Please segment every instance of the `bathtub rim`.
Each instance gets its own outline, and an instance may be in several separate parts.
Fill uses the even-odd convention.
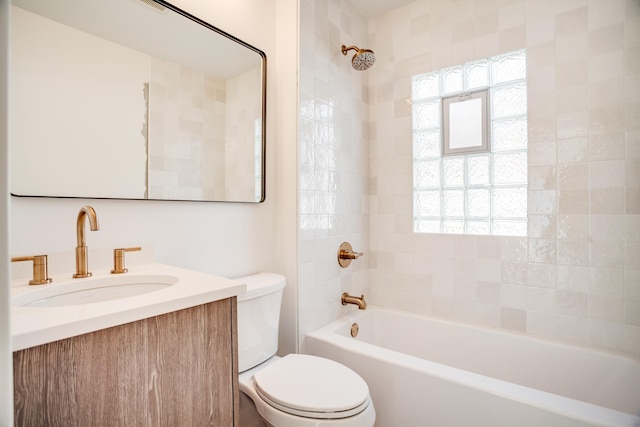
[[[335,320],[305,335],[307,340],[324,342],[343,350],[347,349],[361,356],[383,361],[389,361],[432,376],[476,389],[584,422],[613,427],[640,425],[640,416],[582,401],[576,399],[486,376],[481,374],[423,359],[351,338],[336,332],[339,328],[348,327],[367,312],[355,311]],[[380,311],[412,317],[423,318],[440,323],[449,324],[473,329],[518,336],[571,349],[576,348],[591,351],[640,363],[639,358],[631,357],[625,353],[569,344],[556,340],[551,340],[517,332],[469,324],[463,322],[373,305],[369,305],[367,310]],[[310,347],[308,341],[305,347]]]

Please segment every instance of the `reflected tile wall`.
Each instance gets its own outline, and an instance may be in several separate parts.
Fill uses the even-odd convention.
[[[224,134],[220,129],[225,129],[225,83],[207,76],[199,71],[157,58],[151,58],[152,63],[149,93],[149,137],[153,142],[149,148],[149,181],[155,183],[149,187],[148,197],[154,199],[200,199],[205,198],[224,199],[225,183],[224,156]]]
[[[367,22],[346,0],[300,0],[299,109],[298,135],[299,147],[299,279],[299,338],[304,350],[304,335],[354,309],[342,306],[339,299],[343,291],[356,295],[368,294],[368,264],[371,260],[368,251],[368,96],[367,85],[368,73],[353,70],[351,66],[352,51],[347,57],[341,54],[341,45],[368,47]],[[344,241],[349,241],[357,252],[366,252],[365,257],[355,261],[346,269],[340,268],[337,262],[338,246]]]
[[[369,172],[370,186],[369,215],[370,294],[372,303],[593,346],[640,353],[640,113],[640,3],[636,0],[583,0],[548,2],[536,0],[493,1],[420,0],[369,21],[369,41],[377,56],[377,64],[368,71],[370,111]],[[412,234],[412,138],[404,129],[410,125],[410,113],[405,109],[411,96],[411,76],[474,61],[522,48],[527,48],[528,99],[529,235],[523,238],[421,234]]]

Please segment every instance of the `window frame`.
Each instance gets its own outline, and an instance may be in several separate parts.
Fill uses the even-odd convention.
[[[489,109],[489,88],[486,89],[458,94],[451,96],[443,97],[441,101],[442,105],[442,156],[454,156],[468,154],[474,154],[486,152],[491,152],[489,129],[490,114]],[[480,131],[481,145],[466,146],[457,148],[451,148],[451,105],[469,101],[474,99],[480,99],[480,119],[481,129]],[[455,126],[460,124],[453,124]]]

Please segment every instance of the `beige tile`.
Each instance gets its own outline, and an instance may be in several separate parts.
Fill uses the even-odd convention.
[[[557,261],[559,265],[588,266],[590,261],[589,250],[589,242],[585,240],[580,240],[576,241],[570,240],[558,240],[558,248]]]
[[[598,241],[607,240],[620,241],[624,241],[626,236],[626,220],[625,215],[591,215],[590,219],[591,225],[591,238]]]
[[[636,270],[626,269],[624,272],[624,295],[626,299],[631,300],[640,301],[640,270]]]
[[[625,324],[640,326],[640,301],[625,301],[624,306]]]
[[[557,192],[553,190],[546,190],[542,191],[528,191],[528,212],[531,214],[553,214],[557,211],[556,206]]]
[[[526,27],[523,25],[515,27],[506,29],[501,29],[499,33],[500,44],[500,48],[502,52],[507,52],[516,50],[521,48],[526,45]],[[541,64],[535,64],[540,66]]]
[[[557,157],[560,164],[589,162],[590,156],[589,142],[587,137],[575,137],[577,138],[558,139],[558,153]]]
[[[589,137],[591,159],[595,161],[604,160],[625,159],[625,136],[624,132],[615,132],[611,133],[593,135]]]
[[[527,274],[527,284],[535,287],[555,289],[557,286],[557,264],[529,263]]]
[[[636,270],[640,270],[640,242],[635,241],[631,242],[626,242],[626,260],[625,267],[629,269]]]
[[[589,189],[589,176],[590,166],[582,164],[567,164],[558,166],[558,188],[562,190],[568,190]]]
[[[565,37],[581,33],[585,33],[587,30],[588,16],[586,7],[582,7],[580,8],[560,13],[556,17],[556,35],[558,39]]]
[[[500,326],[503,328],[515,331],[522,332],[527,332],[527,315],[526,310],[512,308],[506,307],[501,307],[501,313]]]
[[[640,131],[640,103],[629,103],[626,105],[625,114],[626,125],[625,130],[628,131]]]
[[[527,333],[540,336],[547,338],[556,339],[558,335],[558,315],[554,313],[527,310]]]
[[[625,134],[626,144],[626,157],[635,159],[640,158],[640,131],[630,131],[626,130]]]
[[[624,342],[623,324],[619,322],[614,322],[589,318],[589,329],[590,343],[593,345],[599,346],[616,350],[622,349]]]
[[[590,212],[593,214],[621,214],[625,212],[625,203],[626,195],[623,188],[610,188],[606,189],[595,189],[590,192]]]
[[[596,134],[618,132],[625,130],[625,109],[623,105],[616,105],[618,106],[605,107],[589,110],[589,130],[590,134]]]
[[[567,113],[587,110],[588,106],[589,91],[588,91],[586,83],[585,85],[573,86],[561,88],[557,89],[557,97],[556,101],[558,113]]]
[[[517,285],[522,285],[526,283],[527,269],[527,264],[523,262],[509,261],[503,261],[501,269],[501,282],[503,283]]]
[[[526,289],[527,303],[527,310],[529,311],[533,310],[538,312],[553,313],[557,313],[557,291],[553,289],[534,287],[529,287]]]
[[[626,223],[626,241],[640,241],[640,215],[637,214],[625,215]]]
[[[588,319],[583,317],[559,314],[557,317],[558,323],[558,338],[570,342],[584,345],[589,344],[589,338]]]
[[[638,354],[640,353],[640,327],[632,325],[624,325],[624,335],[623,339],[624,341],[622,349],[626,351]]]
[[[556,47],[554,42],[548,42],[527,48],[527,67],[531,69],[535,69],[540,67],[551,66],[555,64],[556,52]]]
[[[624,25],[621,21],[615,24],[588,32],[589,42],[589,56],[592,57],[615,50],[619,50],[623,48],[624,44]]]
[[[554,15],[545,18],[531,22],[527,25],[526,30],[527,46],[534,46],[555,40],[556,23]]]
[[[558,114],[557,119],[557,131],[559,139],[565,139],[578,137],[587,135],[589,130],[589,114],[585,111],[577,111],[575,112]]]
[[[588,87],[589,101],[589,107],[594,108],[603,107],[620,106],[625,104],[625,92],[626,90],[624,78],[618,78],[616,79],[603,80],[590,83]]]
[[[624,1],[596,0],[589,0],[588,7],[588,28],[591,30],[606,27],[619,22],[624,21],[626,10],[626,6]]]
[[[528,188],[531,190],[546,190],[555,189],[557,186],[557,167],[545,165],[543,166],[530,166],[528,172]]]
[[[623,268],[599,267],[594,266],[590,268],[589,276],[589,292],[593,294],[608,295],[623,297],[624,293],[625,270]]]
[[[590,319],[595,319],[608,321],[612,322],[621,323],[624,321],[624,307],[623,300],[621,297],[602,295],[598,295],[590,294],[588,304],[588,315]]]
[[[623,160],[612,160],[610,161],[605,161],[591,162],[590,167],[590,186],[592,189],[611,188],[620,188],[625,186],[626,162]]]
[[[555,2],[555,10],[557,14],[562,13],[576,9],[582,8],[588,6],[588,0],[564,0],[561,2]]]
[[[549,115],[543,111],[529,111],[528,126],[528,135],[529,143],[538,142],[547,142],[555,140],[557,133],[556,131],[557,125],[556,115]]]
[[[529,262],[534,263],[545,263],[550,264],[556,262],[557,251],[556,244],[556,240],[548,239],[529,239]]]
[[[557,221],[556,216],[552,215],[534,215],[532,214],[528,216],[528,237],[533,238],[552,238],[556,236],[556,227]]]
[[[528,163],[530,167],[539,166],[543,166],[552,165],[556,163],[556,146],[557,146],[555,142],[536,142],[529,144],[528,150]]]
[[[588,61],[588,80],[590,83],[602,80],[607,80],[615,78],[622,78],[625,74],[625,55],[623,50],[614,50],[594,57],[590,57]]]
[[[559,64],[570,63],[580,61],[586,61],[588,57],[588,38],[586,32],[581,32],[568,37],[558,38],[556,41],[556,63]]]
[[[558,213],[566,215],[580,215],[589,213],[589,190],[559,190],[559,200]]]
[[[587,66],[588,62],[585,60],[576,60],[578,61],[568,62],[556,65],[556,88],[562,88],[585,85],[588,81],[588,70]]]
[[[577,317],[586,318],[588,313],[588,293],[562,290],[557,290],[558,309],[558,313]]]
[[[526,13],[525,2],[520,1],[501,7],[499,10],[499,27],[501,31],[524,25],[526,21]]]
[[[558,265],[557,270],[557,285],[558,289],[561,289],[579,292],[588,292],[590,287],[590,271],[589,267],[579,266]]]
[[[586,240],[589,235],[589,217],[586,213],[585,215],[558,215],[558,238],[568,240]]]
[[[623,268],[625,264],[625,246],[624,242],[616,241],[593,241],[591,247],[591,265],[596,267],[619,268]]]

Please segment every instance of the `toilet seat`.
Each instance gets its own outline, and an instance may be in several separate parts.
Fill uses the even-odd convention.
[[[366,409],[370,403],[369,391],[366,382],[350,368],[331,360],[310,355],[290,354],[261,369],[253,375],[252,380],[256,391],[263,400],[272,407],[292,415],[308,418],[323,419],[337,419],[350,417],[358,414]]]

